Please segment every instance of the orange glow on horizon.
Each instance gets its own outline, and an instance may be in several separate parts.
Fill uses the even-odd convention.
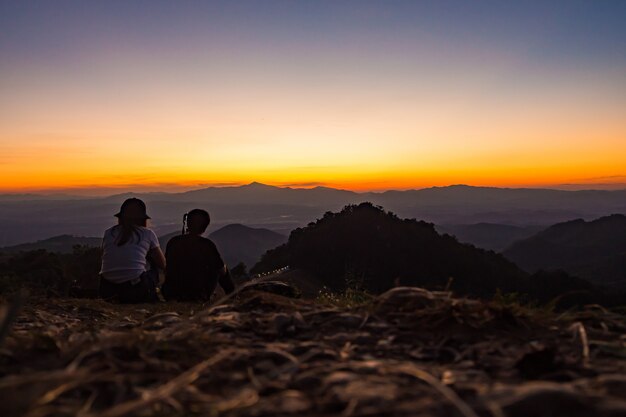
[[[418,170],[401,172],[373,170],[367,171],[347,170],[329,174],[317,173],[312,177],[296,172],[279,172],[265,173],[243,172],[210,173],[204,177],[197,172],[191,172],[187,178],[185,173],[161,171],[151,178],[138,173],[111,177],[59,172],[55,175],[46,175],[45,180],[35,174],[28,176],[21,176],[19,181],[4,181],[0,187],[0,192],[7,193],[40,192],[54,193],[59,192],[70,193],[74,190],[82,194],[109,194],[126,191],[146,192],[153,191],[177,192],[209,187],[239,186],[257,182],[278,187],[311,188],[319,186],[363,192],[374,191],[415,189],[460,184],[475,186],[523,188],[555,188],[571,184],[593,188],[626,188],[626,176],[610,175],[621,168],[620,162],[616,160],[613,166],[608,165],[564,169],[569,167],[545,167],[541,170],[517,167],[510,171],[505,171],[498,167],[481,170],[469,168],[459,168],[432,172]]]
[[[626,184],[626,127],[613,119],[607,119],[595,130],[580,121],[559,129],[541,124],[519,128],[498,124],[480,127],[473,120],[464,120],[465,130],[457,125],[411,127],[406,120],[402,125],[387,121],[388,131],[368,124],[357,127],[303,129],[276,124],[241,128],[221,128],[217,125],[203,134],[196,132],[183,139],[163,139],[160,133],[145,132],[137,127],[119,132],[90,134],[88,129],[69,134],[47,135],[30,135],[21,129],[0,128],[0,192],[16,193],[40,190],[65,190],[93,188],[158,190],[191,189],[214,185],[241,185],[256,181],[270,185],[305,187],[319,185],[358,191],[420,188],[458,184],[504,187],[537,187],[564,184]],[[176,129],[168,133],[174,137],[185,137],[187,131]],[[440,140],[419,140],[419,138],[436,137]],[[509,137],[508,141],[498,141],[498,136]]]
[[[154,38],[151,31],[138,38],[130,19],[127,37],[97,36],[66,50],[64,42],[56,42],[58,56],[24,43],[29,60],[16,51],[0,62],[0,192],[16,193],[43,190],[175,190],[227,184],[240,185],[254,181],[281,186],[325,186],[359,191],[420,188],[456,184],[505,187],[538,187],[565,184],[626,184],[626,70],[615,58],[620,50],[610,49],[605,62],[596,58],[596,49],[585,61],[576,61],[578,52],[561,61],[544,50],[544,42],[498,42],[499,25],[492,38],[452,37],[447,29],[429,35],[400,13],[405,27],[379,33],[374,25],[356,26],[347,32],[338,24],[336,37],[322,38],[314,29],[309,40],[274,33],[275,23],[243,37],[245,30],[256,18],[214,34],[204,21],[186,37],[166,36]],[[66,43],[80,38],[60,36]],[[275,15],[278,25],[289,23]],[[77,33],[90,32],[80,24]]]

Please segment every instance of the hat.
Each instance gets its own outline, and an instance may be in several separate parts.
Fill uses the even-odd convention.
[[[120,211],[113,216],[120,218],[121,217],[137,219],[150,219],[146,212],[146,207],[145,203],[141,200],[137,198],[129,198],[123,202],[121,206]]]

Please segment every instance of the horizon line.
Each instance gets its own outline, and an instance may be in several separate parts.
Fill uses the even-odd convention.
[[[382,193],[392,191],[417,191],[429,189],[460,187],[499,189],[525,189],[567,191],[617,191],[626,190],[626,183],[575,183],[553,184],[508,186],[482,185],[455,183],[444,185],[435,185],[420,187],[399,187],[364,189],[355,189],[336,187],[319,183],[270,184],[256,181],[241,183],[232,183],[198,184],[191,186],[180,184],[157,184],[153,185],[139,184],[130,184],[103,186],[98,185],[78,187],[32,188],[16,191],[12,190],[0,190],[0,196],[8,196],[17,197],[21,196],[68,197],[85,197],[104,198],[124,194],[180,194],[208,189],[229,188],[240,188],[254,186],[264,186],[273,188],[299,190],[327,189],[351,192],[358,194],[375,193]]]

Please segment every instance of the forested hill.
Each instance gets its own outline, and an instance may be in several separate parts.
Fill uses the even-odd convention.
[[[626,288],[626,216],[619,214],[615,214],[587,222],[580,219],[557,224],[529,238],[517,242],[504,252],[505,256],[512,260],[521,267],[531,273],[540,269],[549,270],[560,269],[595,283],[622,288]]]
[[[369,203],[347,206],[339,213],[326,213],[322,219],[292,232],[287,243],[266,253],[252,272],[268,271],[285,265],[311,271],[332,289],[340,289],[348,285],[356,285],[373,292],[380,292],[399,284],[416,286],[443,287],[452,279],[452,288],[462,293],[480,295],[492,294],[498,289],[506,292],[519,290],[527,286],[528,276],[515,265],[500,255],[460,243],[452,236],[438,234],[432,224],[411,219],[400,219],[395,215]]]
[[[103,238],[93,237],[86,237],[74,236],[65,234],[37,241],[38,242],[27,243],[0,248],[0,252],[5,253],[15,253],[42,249],[50,252],[61,253],[72,253],[75,246],[77,245],[91,247],[100,247]]]

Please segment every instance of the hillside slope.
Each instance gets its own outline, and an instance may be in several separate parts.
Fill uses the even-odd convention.
[[[476,223],[474,224],[455,224],[437,225],[436,228],[440,233],[446,233],[455,236],[461,243],[469,243],[483,249],[498,251],[502,251],[516,241],[532,236],[544,228],[541,226],[521,226],[504,224],[488,223]]]
[[[78,245],[92,247],[100,247],[102,242],[102,238],[92,237],[83,237],[68,235],[60,235],[30,243],[26,243],[17,245],[0,248],[0,253],[14,253],[22,251],[23,252],[42,249],[54,253],[71,253],[74,246]]]
[[[623,417],[626,413],[626,363],[622,339],[626,329],[625,316],[598,309],[560,315],[453,297],[447,293],[432,293],[416,288],[396,288],[360,306],[348,307],[322,304],[251,291],[217,305],[171,303],[158,305],[122,306],[99,301],[52,299],[30,300],[22,310],[2,348],[0,366],[0,415],[7,417],[30,416],[201,416],[216,415],[227,417],[321,416],[542,417]]]
[[[264,228],[254,228],[238,224],[230,224],[210,234],[209,238],[214,241],[220,252],[225,262],[230,266],[234,266],[241,261],[250,268],[258,262],[266,251],[274,248],[282,244],[287,240],[286,236]]]
[[[626,215],[616,214],[587,222],[581,219],[557,224],[527,239],[514,243],[510,248],[503,252],[505,256],[527,271],[532,272],[541,269],[549,270],[554,269],[562,269],[573,275],[578,276],[594,283],[622,288],[626,288]]]

